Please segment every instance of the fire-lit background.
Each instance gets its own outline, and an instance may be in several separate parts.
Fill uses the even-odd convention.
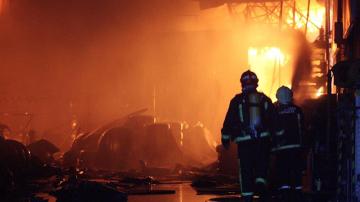
[[[269,13],[262,15],[264,8],[274,7],[273,13],[279,13],[274,2],[270,5],[239,3],[220,4],[205,9],[200,1],[178,0],[126,0],[122,1],[110,0],[95,1],[91,0],[66,1],[32,0],[0,0],[0,65],[1,69],[0,82],[0,102],[1,122],[7,122],[16,131],[35,129],[39,135],[55,142],[63,148],[67,148],[71,142],[70,135],[74,124],[84,131],[93,129],[101,124],[142,108],[148,108],[148,114],[155,114],[160,121],[185,121],[191,124],[202,122],[210,131],[215,141],[219,140],[219,133],[229,100],[240,91],[239,79],[242,72],[248,69],[255,71],[260,79],[259,89],[269,95],[274,101],[276,89],[282,85],[296,88],[298,93],[297,97],[308,98],[318,96],[324,92],[324,88],[314,77],[323,78],[321,67],[321,59],[317,59],[312,44],[321,38],[321,30],[324,26],[325,12],[323,1],[285,1],[280,16]]]

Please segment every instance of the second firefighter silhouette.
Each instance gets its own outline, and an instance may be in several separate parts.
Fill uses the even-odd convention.
[[[282,201],[301,201],[302,179],[302,173],[305,168],[305,160],[303,157],[303,134],[304,128],[303,113],[300,107],[293,104],[293,92],[287,87],[283,86],[278,89],[276,94],[277,100],[275,104],[275,109],[277,116],[277,127],[276,132],[273,138],[273,143],[272,152],[275,157],[276,183]]]
[[[271,145],[270,144],[270,137],[272,133],[274,124],[271,122],[275,120],[274,108],[271,99],[264,94],[257,91],[258,81],[256,74],[250,71],[246,71],[241,76],[242,93],[236,95],[231,101],[224,122],[223,127],[221,131],[222,135],[222,143],[225,148],[229,147],[230,141],[234,141],[238,146],[239,170],[239,175],[241,194],[245,201],[252,201],[253,195],[256,194],[265,200],[269,159]]]

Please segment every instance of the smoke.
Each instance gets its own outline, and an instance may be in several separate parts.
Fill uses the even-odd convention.
[[[292,89],[294,93],[294,98],[298,103],[302,103],[307,98],[308,100],[309,96],[310,95],[306,95],[309,91],[308,87],[301,86],[301,82],[307,81],[311,79],[312,68],[311,63],[312,51],[310,46],[306,39],[302,33],[296,33],[296,35],[295,36],[298,42],[295,47],[297,51],[295,57],[296,55],[294,62],[294,70],[292,82]]]
[[[14,0],[9,2],[0,18],[0,46],[1,68],[4,73],[0,75],[0,112],[21,113],[28,112],[34,115],[30,126],[38,131],[38,136],[48,138],[64,149],[70,142],[71,124],[73,119],[77,120],[82,130],[90,130],[108,121],[145,107],[149,108],[149,114],[155,113],[161,121],[186,121],[192,125],[200,121],[209,128],[215,138],[219,137],[219,133],[229,100],[240,91],[239,78],[242,72],[248,68],[248,56],[249,39],[258,34],[262,34],[264,30],[248,31],[245,24],[234,24],[225,6],[201,11],[197,2],[184,0],[158,0],[149,2],[144,0],[97,0],[59,1],[37,0]],[[12,128],[20,128],[24,121],[20,116]],[[6,122],[6,117],[0,120]]]

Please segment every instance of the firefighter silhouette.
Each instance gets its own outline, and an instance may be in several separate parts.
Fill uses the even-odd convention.
[[[241,194],[245,201],[252,201],[254,194],[259,195],[262,201],[266,201],[267,174],[268,174],[270,150],[271,148],[270,138],[273,131],[274,124],[272,123],[275,119],[274,108],[271,99],[264,94],[257,91],[258,79],[255,73],[248,70],[242,74],[240,80],[242,88],[242,93],[238,94],[231,100],[223,125],[221,132],[222,145],[226,148],[228,148],[231,141],[234,141],[238,146],[239,172],[239,177]]]
[[[278,89],[276,94],[277,100],[275,104],[275,109],[277,120],[277,126],[276,131],[273,137],[272,146],[272,152],[275,158],[276,185],[281,201],[301,201],[302,179],[302,173],[305,168],[305,161],[303,157],[303,134],[304,128],[303,113],[300,107],[293,104],[293,92],[287,87],[283,86]]]

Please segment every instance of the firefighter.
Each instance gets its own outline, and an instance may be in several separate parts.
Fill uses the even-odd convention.
[[[223,125],[221,132],[222,136],[222,144],[225,148],[229,148],[230,142],[234,141],[238,146],[239,174],[240,185],[242,198],[246,201],[252,201],[254,194],[259,195],[261,200],[266,202],[266,189],[270,150],[271,148],[270,141],[270,137],[272,133],[272,122],[274,119],[274,107],[270,98],[264,94],[257,91],[258,81],[256,74],[248,70],[242,74],[240,80],[242,88],[242,93],[238,94],[231,100]]]
[[[281,201],[300,201],[302,186],[302,173],[305,167],[305,161],[303,158],[303,133],[304,129],[303,118],[303,114],[301,108],[293,104],[293,92],[288,87],[282,86],[276,92],[277,101],[275,104],[275,110],[277,119],[276,123],[277,123],[276,131],[272,143],[272,152],[275,158],[276,185]]]

